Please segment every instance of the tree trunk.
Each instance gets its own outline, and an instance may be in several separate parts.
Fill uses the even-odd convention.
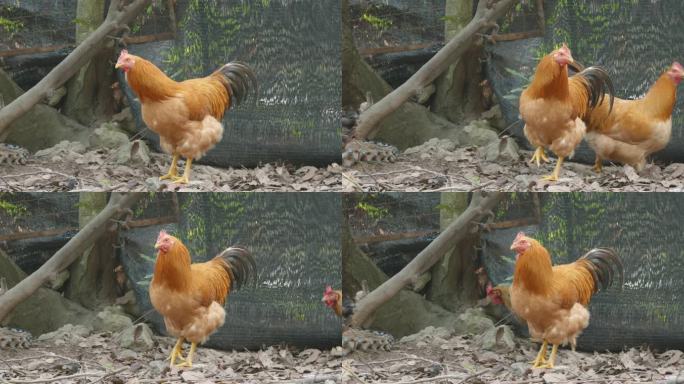
[[[377,139],[395,146],[402,150],[412,146],[419,145],[428,140],[435,137],[441,138],[458,139],[458,127],[445,119],[432,113],[424,106],[411,102],[407,102],[398,108],[395,112],[379,123],[379,129],[365,138],[372,139]],[[342,24],[343,28],[342,55],[343,90],[342,99],[344,108],[357,110],[360,104],[366,101],[366,93],[370,93],[372,100],[376,101],[380,100],[392,91],[391,86],[380,77],[360,55],[354,44],[352,33],[348,0],[342,0]]]
[[[105,45],[109,38],[126,29],[129,23],[150,4],[151,0],[133,0],[125,6],[123,0],[111,0],[110,6],[105,21],[46,76],[35,86],[0,110],[0,141],[5,139],[9,125],[27,112],[50,93],[62,85],[70,78],[84,65],[91,59],[95,57]]]
[[[144,193],[128,193],[126,194],[112,194],[106,207],[43,265],[39,269],[16,285],[0,297],[0,322],[4,319],[16,306],[29,297],[54,275],[68,267],[97,239],[105,232],[110,224],[110,220],[120,218],[139,200],[143,197]]]
[[[103,302],[112,302],[116,297],[116,287],[114,269],[117,265],[113,245],[117,234],[107,231],[96,239],[93,245],[89,246],[81,256],[69,267],[70,275],[65,296],[87,308],[94,309],[100,307]],[[79,198],[79,225],[81,230],[107,206],[107,195],[103,193],[91,192],[82,192]]]
[[[417,293],[403,289],[376,311],[364,322],[363,327],[378,329],[388,332],[396,337],[400,337],[415,333],[428,326],[443,327],[454,330],[458,329],[458,316],[432,303]],[[366,281],[369,289],[373,290],[387,281],[388,277],[356,246],[350,233],[349,226],[346,222],[342,227],[343,279],[343,292],[353,298],[356,292],[361,290],[362,281]]]
[[[480,60],[482,49],[481,44],[476,44],[453,64],[435,81],[436,91],[432,101],[432,111],[452,122],[456,123],[476,117],[483,112],[480,82],[482,81],[482,76]],[[447,0],[445,10],[445,38],[447,42],[456,36],[469,22],[473,13],[473,0]]]
[[[465,237],[450,250],[445,255],[432,269],[432,282],[427,297],[433,302],[451,311],[455,311],[466,306],[471,306],[477,300],[477,282],[475,272],[476,251],[475,247],[478,243],[478,236],[474,235]],[[440,226],[443,231],[468,208],[468,193],[442,193],[440,206],[447,207],[440,210]]]
[[[355,134],[358,138],[365,139],[378,129],[380,122],[395,112],[408,100],[435,80],[452,63],[467,52],[475,41],[480,39],[479,34],[495,26],[495,21],[504,15],[517,0],[479,0],[477,11],[471,22],[412,76],[406,82],[362,113],[359,118]]]
[[[423,273],[429,269],[456,243],[471,234],[477,222],[489,214],[503,196],[500,192],[486,194],[482,193],[474,194],[469,207],[455,220],[434,240],[398,273],[371,292],[358,303],[351,322],[352,326],[363,326],[371,315],[380,307],[391,299],[407,285],[414,281]]]
[[[79,72],[70,79],[67,84],[67,96],[62,110],[64,114],[84,124],[89,125],[95,121],[98,116],[111,115],[115,104],[111,87],[114,80],[114,69],[110,61],[114,54],[114,46],[106,46],[91,60],[81,68]],[[76,25],[76,44],[80,44],[102,24],[105,10],[105,0],[79,0],[77,7],[77,17],[79,21]]]

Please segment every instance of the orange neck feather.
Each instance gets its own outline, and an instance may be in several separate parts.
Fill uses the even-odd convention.
[[[645,105],[646,103],[645,109],[653,112],[653,117],[662,120],[667,120],[671,117],[674,106],[676,102],[676,92],[677,86],[667,73],[663,73],[647,93],[644,99]]]
[[[129,85],[138,96],[141,102],[148,101],[158,101],[166,99],[177,93],[178,87],[178,83],[168,77],[158,68],[150,62],[142,58],[136,56],[134,65],[127,73],[126,77]]]
[[[334,309],[335,313],[339,316],[342,316],[343,309],[342,306],[342,301],[343,296],[341,291],[337,290],[335,292],[337,296]]]
[[[538,65],[532,82],[527,90],[534,96],[540,98],[548,98],[565,99],[569,97],[568,76],[567,66],[561,66],[555,62],[551,53],[540,60]]]
[[[155,266],[153,281],[164,284],[173,289],[182,289],[188,287],[191,282],[191,275],[190,270],[191,260],[188,249],[176,238],[169,252],[164,253],[160,251],[158,254]]]
[[[519,255],[515,268],[513,284],[523,286],[530,291],[539,294],[544,294],[551,285],[552,275],[552,265],[550,256],[547,250],[540,244],[536,240],[530,239],[531,245],[523,254]]]

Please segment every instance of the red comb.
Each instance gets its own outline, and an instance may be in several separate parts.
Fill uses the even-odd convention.
[[[325,292],[326,294],[331,293],[333,292],[332,287],[328,285],[329,286],[326,286]]]
[[[128,55],[128,51],[125,49],[123,49],[120,53],[120,57],[126,57],[124,56]]]
[[[157,241],[161,240],[164,237],[168,236],[168,234],[165,230],[161,230],[158,236],[158,237]]]
[[[684,71],[684,67],[682,67],[682,66],[679,62],[675,61],[674,61],[672,65],[672,68],[676,69],[680,71]]]

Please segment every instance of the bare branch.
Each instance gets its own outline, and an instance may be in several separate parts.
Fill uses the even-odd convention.
[[[113,194],[107,206],[46,262],[40,268],[13,287],[0,297],[0,322],[4,319],[14,308],[40,288],[50,277],[66,268],[78,258],[86,248],[104,233],[111,219],[117,219],[126,213],[126,209],[131,207],[145,195],[141,193],[128,193],[126,194]]]
[[[454,62],[469,49],[480,33],[492,28],[493,23],[507,12],[518,0],[480,0],[474,17],[450,42],[437,52],[434,56],[403,84],[374,104],[359,116],[358,123],[355,133],[356,138],[365,139],[377,129],[379,123],[387,116],[396,110],[419,91],[431,83]]]
[[[468,235],[473,227],[494,208],[504,195],[498,192],[493,193],[475,193],[468,208],[422,251],[399,272],[378,287],[357,303],[355,312],[351,320],[351,325],[357,327],[364,326],[366,321],[373,314],[375,310],[395,296],[400,290],[412,282],[419,276],[430,268],[451,248],[463,238]]]
[[[4,140],[8,133],[9,125],[27,112],[48,95],[49,92],[60,87],[75,74],[100,51],[109,35],[115,34],[125,29],[130,22],[150,4],[152,0],[135,0],[124,7],[120,0],[112,0],[105,21],[80,44],[61,62],[36,85],[0,110],[0,141]]]

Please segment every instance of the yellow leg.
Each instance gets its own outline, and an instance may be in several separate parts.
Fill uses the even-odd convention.
[[[601,173],[602,169],[602,160],[597,154],[593,170],[598,173]]]
[[[192,342],[190,351],[189,352],[185,361],[177,366],[178,367],[192,367],[192,359],[194,352],[195,352],[197,343],[193,342]]]
[[[564,159],[563,157],[559,157],[557,161],[556,166],[552,174],[547,176],[543,177],[543,180],[553,181],[557,181],[560,175],[560,172]]]
[[[182,346],[184,342],[184,338],[180,337],[172,350],[170,355],[168,359],[166,360],[170,360],[170,366],[173,367],[177,358],[181,360],[185,361],[182,356]]]
[[[550,161],[546,155],[545,156],[544,148],[542,147],[537,147],[534,154],[529,162],[532,163],[536,163],[537,167],[539,167],[541,163],[541,161],[545,162],[549,162]]]
[[[160,180],[171,179],[171,180],[178,177],[177,168],[177,162],[179,158],[179,154],[174,154],[172,158],[172,162],[169,170],[167,174],[160,177]]]
[[[549,369],[554,368],[556,356],[557,354],[558,344],[554,344],[551,353],[550,357],[548,361],[548,362],[538,367],[539,368],[547,368]]]
[[[542,365],[547,363],[545,356],[546,355],[547,347],[548,344],[546,340],[544,340],[537,356],[533,362],[532,361],[533,367],[533,368],[537,368],[541,366]]]
[[[191,173],[192,158],[188,158],[186,161],[186,164],[184,172],[182,177],[177,177],[173,179],[172,178],[173,182],[180,184],[185,184],[189,182],[190,173]]]

